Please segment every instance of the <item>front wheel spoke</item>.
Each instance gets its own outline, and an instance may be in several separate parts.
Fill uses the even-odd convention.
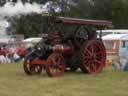
[[[60,64],[61,60],[61,58],[58,58],[57,63],[58,64]]]
[[[56,64],[56,62],[55,58],[52,58],[51,61],[52,64]]]

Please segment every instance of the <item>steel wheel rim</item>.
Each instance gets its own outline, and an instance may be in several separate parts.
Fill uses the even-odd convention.
[[[42,70],[42,66],[38,65],[31,64],[31,60],[28,58],[27,58],[24,64],[24,69],[27,74],[31,75],[36,74],[40,74]]]
[[[25,72],[29,74],[33,74],[34,65],[33,67],[31,64],[31,62],[29,58],[28,57],[24,63],[24,68]]]
[[[102,43],[97,41],[93,41],[85,48],[84,53],[84,65],[88,71],[88,73],[93,74],[99,73],[102,69],[104,65],[105,61],[104,57],[105,59],[105,52],[104,47]]]
[[[55,56],[51,56],[51,57],[48,61],[48,70],[52,77],[58,77],[63,75],[65,67],[64,64],[64,58],[60,55],[53,55]]]

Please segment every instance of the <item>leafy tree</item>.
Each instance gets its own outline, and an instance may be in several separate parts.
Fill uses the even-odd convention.
[[[92,5],[91,4],[88,0],[77,0],[76,5],[77,6],[72,6],[70,11],[69,12],[69,16],[72,17],[85,18],[91,18]]]
[[[34,37],[39,35],[43,30],[43,28],[46,28],[42,25],[45,25],[43,21],[42,22],[42,18],[41,14],[31,14],[29,15],[23,15],[19,17],[15,17],[11,18],[11,25],[9,29],[10,33],[13,34],[24,34],[26,38],[27,37]],[[54,0],[53,2],[52,0],[51,6],[50,10],[51,8],[51,10],[55,8],[56,6],[61,8],[65,11],[61,11],[63,12],[59,15],[63,16],[66,14],[64,14],[68,9],[67,7],[67,10],[65,6],[71,5],[67,3],[67,5],[63,6],[59,5],[61,0],[56,1],[57,0]],[[40,2],[43,1],[44,4],[44,1],[42,0],[39,0]],[[34,0],[31,0],[31,2],[34,2]],[[65,0],[63,1],[67,1],[69,0]],[[73,3],[72,1],[69,2]],[[49,0],[44,0],[47,1]],[[25,0],[24,1],[25,3]],[[65,3],[66,5],[66,2]]]
[[[102,3],[101,0],[93,0],[94,5],[93,3],[92,17],[93,18],[99,19],[112,20],[112,6],[113,8],[112,4],[112,0],[102,0]]]
[[[128,6],[128,1],[126,0],[114,0],[113,3],[113,14],[112,12],[113,17],[113,19],[112,17],[113,23],[115,28],[128,28],[128,10],[127,12]]]
[[[24,34],[26,38],[27,37],[35,37],[39,35],[41,33],[42,29],[42,20],[41,22],[42,16],[37,14],[36,14],[32,14],[30,15],[26,15],[28,16],[22,15],[21,17],[23,18],[13,17],[11,20],[11,29],[13,29],[9,31],[12,31],[12,34]],[[13,30],[14,29],[16,30]]]
[[[112,21],[115,28],[128,28],[128,10],[127,12],[128,6],[128,0],[92,0],[29,0],[32,4],[32,2],[36,2],[39,3],[44,4],[49,1],[50,3],[50,7],[49,5],[50,12],[54,15],[64,16],[69,17],[83,18],[90,19],[97,19],[110,20]],[[34,15],[21,16],[21,18],[13,17],[15,18],[11,19],[12,24],[11,27],[11,32],[21,34],[25,34],[26,37],[32,36],[36,36],[42,32],[43,28],[43,24],[42,17],[41,15],[33,14]],[[55,14],[55,10],[57,6],[58,7],[62,10],[61,11],[59,14]],[[27,0],[23,0],[23,2],[29,1]]]
[[[87,18],[92,19],[99,19],[112,20],[112,4],[111,2],[113,1],[109,0],[102,0],[102,3],[101,0],[78,0],[77,3],[77,5],[72,7],[70,12],[69,13],[71,17]]]

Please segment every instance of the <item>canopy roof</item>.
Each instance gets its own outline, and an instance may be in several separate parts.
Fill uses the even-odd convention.
[[[112,22],[103,20],[97,20],[83,19],[74,18],[64,17],[55,17],[59,20],[60,20],[64,23],[73,24],[86,25],[97,25],[104,26],[108,26],[112,25]]]

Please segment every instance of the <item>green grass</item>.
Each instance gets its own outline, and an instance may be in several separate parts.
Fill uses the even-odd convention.
[[[95,75],[91,75],[83,74],[79,72],[69,73],[65,73],[63,77],[57,78],[51,78],[47,76],[45,72],[44,72],[39,76],[28,76],[25,74],[21,64],[1,64],[0,67],[0,96],[128,96],[128,73],[126,72],[117,72],[113,70],[104,70],[101,74]]]

